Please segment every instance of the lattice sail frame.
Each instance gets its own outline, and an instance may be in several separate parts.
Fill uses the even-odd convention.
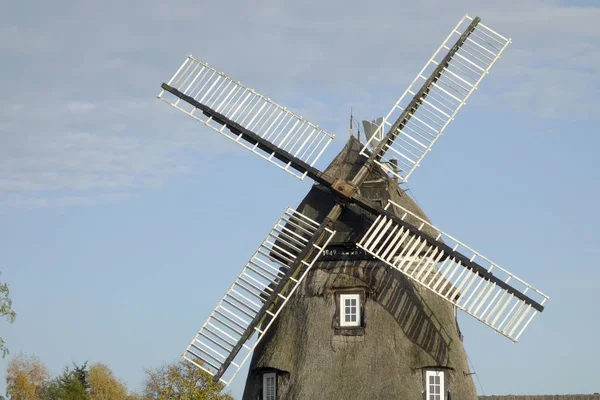
[[[362,238],[357,246],[384,262],[451,303],[476,319],[515,342],[538,312],[533,306],[464,265],[458,260],[449,256],[441,249],[427,244],[425,240],[412,234],[387,216],[380,215]],[[437,232],[436,241],[441,240],[450,247],[483,267],[502,281],[543,306],[549,297],[545,294],[469,247],[393,201],[388,202],[386,210],[393,206],[404,221],[407,216],[415,218],[421,223],[418,228],[421,232],[425,226]],[[419,261],[415,261],[415,257],[419,257]]]
[[[297,177],[304,179],[306,168],[294,169],[288,157],[275,156],[274,148],[286,152],[312,167],[323,153],[334,136],[190,55],[157,97]],[[281,240],[279,235],[288,223],[286,218],[306,218],[289,208],[227,292],[184,353],[184,358],[227,384],[231,382],[258,342],[251,346],[246,334],[241,341],[240,330],[255,331],[260,340],[335,233],[328,229],[325,243],[316,247],[316,256],[305,260],[306,271],[298,278],[290,279],[290,289],[277,294],[281,301],[267,311],[259,307],[283,273],[291,256],[285,252],[294,250]],[[380,216],[361,241],[363,249],[436,293],[515,342],[536,313],[528,303],[473,273],[433,246],[427,248],[424,239],[411,235],[384,216]],[[381,151],[381,160],[375,160],[383,169],[405,182],[511,41],[479,23],[427,90],[394,134],[396,138]],[[417,97],[418,88],[445,57],[441,49],[448,50],[463,26],[474,20],[467,15],[457,25],[394,106],[361,152],[366,156],[404,111],[406,103]],[[500,271],[507,276],[503,282],[517,281],[526,288],[516,295],[530,291],[540,296],[542,306],[548,297],[534,288],[423,220],[420,229],[427,225],[436,230],[446,243],[455,243],[454,249],[460,248],[490,267],[488,271]],[[221,362],[229,356],[222,354],[241,342],[242,348],[231,364],[236,369],[227,370],[227,376],[217,372],[222,365],[226,371],[229,361]],[[392,170],[389,165],[389,158],[399,158],[401,170]],[[260,315],[261,323],[248,325],[248,317]],[[395,241],[396,248],[383,247],[388,237]],[[384,234],[389,227],[402,235],[396,237]],[[278,258],[266,256],[277,253],[277,245],[284,243]],[[270,146],[252,142],[258,137]],[[239,126],[252,132],[240,133]],[[314,231],[316,222],[312,220],[310,231]],[[201,351],[206,357],[198,356],[194,351]],[[400,245],[404,252],[395,254]],[[223,122],[222,116],[231,121]],[[405,216],[411,213],[404,209]]]
[[[187,96],[223,115],[229,119],[311,166],[315,164],[335,136],[280,105],[233,79],[204,62],[189,55],[167,84]],[[225,125],[221,125],[203,114],[201,110],[163,89],[157,97],[223,135],[300,179],[304,179],[307,174],[302,174],[277,159],[274,154],[261,150],[258,145],[245,142],[240,135],[230,132]]]
[[[451,59],[447,65],[419,99],[418,107],[409,113],[408,119],[397,129],[394,141],[383,149],[381,160],[375,161],[387,172],[398,178],[402,182],[406,182],[458,112],[502,54],[511,41],[480,22]],[[367,157],[400,116],[408,104],[424,85],[455,42],[460,38],[464,31],[473,20],[469,15],[465,15],[426,64],[392,108],[360,152]],[[399,162],[397,170],[389,163],[393,157]]]
[[[266,299],[273,293],[273,289],[281,280],[302,251],[306,243],[316,234],[320,224],[289,207],[267,236],[213,311],[207,320],[188,346],[182,357],[214,377],[235,345],[240,342],[243,332],[250,326],[252,321],[259,313]],[[308,259],[300,262],[306,268],[299,278],[289,277],[292,284],[291,289],[286,291],[284,296],[281,292],[277,294],[279,300],[272,309],[267,310],[262,324],[253,328],[258,335],[257,340],[251,345],[243,343],[240,351],[231,362],[232,368],[227,369],[219,380],[227,385],[233,380],[256,346],[278,316],[336,232],[326,227],[324,240],[321,245],[312,244],[316,250]]]

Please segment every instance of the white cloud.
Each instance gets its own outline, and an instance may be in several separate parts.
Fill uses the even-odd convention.
[[[122,192],[90,193],[86,195],[69,195],[65,196],[57,195],[45,197],[17,195],[6,196],[0,200],[0,207],[28,209],[33,209],[51,207],[69,207],[78,206],[80,207],[113,204],[133,199],[134,195]]]
[[[92,111],[96,108],[94,104],[88,102],[82,101],[71,101],[66,104],[66,107],[69,112],[76,113],[88,113]]]
[[[102,204],[112,204],[128,200],[134,197],[128,193],[109,193],[95,196],[67,196],[56,199],[54,203],[58,206],[90,206]]]
[[[49,203],[48,199],[44,198],[30,197],[5,197],[0,200],[0,206],[15,208],[31,209],[32,208],[41,208],[48,207]]]
[[[234,146],[197,123],[154,99],[161,81],[166,81],[189,52],[281,103],[299,110],[302,115],[330,131],[345,133],[350,104],[359,118],[371,118],[386,112],[465,10],[482,16],[484,23],[515,40],[470,105],[510,113],[523,113],[535,119],[597,119],[596,107],[599,82],[595,71],[600,62],[600,9],[588,7],[567,7],[558,2],[526,2],[511,0],[493,5],[470,0],[459,2],[428,1],[406,5],[395,1],[347,2],[341,8],[338,2],[268,2],[261,5],[237,1],[234,14],[230,2],[199,3],[189,0],[174,4],[156,1],[90,3],[78,5],[57,2],[44,6],[27,21],[15,22],[25,6],[14,2],[5,8],[0,26],[0,51],[4,57],[2,84],[6,95],[0,102],[0,196],[37,199],[41,193],[59,191],[72,198],[107,195],[115,191],[127,193],[141,187],[159,186],[174,175],[193,173],[195,162],[189,151],[237,151]]]

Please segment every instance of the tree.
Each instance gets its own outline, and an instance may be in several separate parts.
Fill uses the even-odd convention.
[[[80,365],[78,366],[77,364],[73,363],[74,368],[72,372],[73,372],[73,374],[81,384],[86,391],[89,387],[88,379],[87,362],[87,361]]]
[[[213,382],[212,377],[207,373],[184,361],[181,361],[176,363],[163,366],[159,368],[146,370],[146,380],[144,384],[143,395],[144,399],[165,400],[175,399],[186,400],[234,400],[229,394],[222,394],[223,384]]]
[[[86,390],[88,384],[87,378],[88,380],[87,362],[81,365],[74,364],[74,368],[65,367],[62,374],[55,378],[46,386],[41,398],[44,400],[88,400],[88,394]]]
[[[21,353],[17,356],[12,358],[9,362],[7,370],[6,381],[7,388],[6,391],[7,396],[13,400],[35,400],[39,399],[46,385],[49,375],[47,368],[36,356],[30,355],[28,356]]]
[[[100,363],[96,363],[89,366],[88,374],[89,394],[89,400],[122,400],[127,398],[127,390],[125,385],[114,376],[110,368],[104,364]]]
[[[9,296],[10,293],[8,283],[0,283],[0,317],[6,318],[9,323],[13,323],[16,317],[16,312],[12,308],[12,301]],[[0,351],[3,359],[9,353],[8,349],[5,344],[4,340],[0,336]]]

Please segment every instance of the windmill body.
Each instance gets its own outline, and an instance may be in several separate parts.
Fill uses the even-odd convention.
[[[454,307],[428,291],[410,282],[408,278],[356,247],[356,242],[368,228],[369,220],[359,208],[347,210],[335,223],[336,233],[325,252],[315,264],[290,302],[254,352],[250,365],[243,400],[263,399],[264,377],[275,373],[279,399],[419,399],[424,391],[427,372],[440,372],[446,391],[451,391],[453,398],[468,400],[477,398],[455,317]],[[387,202],[390,197],[421,216],[426,217],[415,203],[379,168],[375,168],[360,188],[363,195],[375,201]],[[352,176],[365,160],[359,154],[362,145],[352,137],[325,172],[341,180]],[[297,209],[317,221],[325,217],[335,199],[319,185],[315,185]],[[340,324],[340,294],[359,294],[360,320],[357,327],[345,327]]]
[[[299,179],[312,178],[316,183],[297,209],[288,208],[272,228],[184,352],[184,359],[228,385],[252,356],[244,397],[249,400],[303,399],[424,398],[428,400],[475,399],[475,393],[454,311],[463,311],[515,343],[536,314],[543,311],[548,296],[432,224],[414,202],[397,185],[406,182],[511,42],[482,23],[478,17],[463,17],[385,117],[371,125],[366,145],[352,138],[324,172],[314,166],[332,140],[334,135],[190,55],[168,82],[157,97]]]

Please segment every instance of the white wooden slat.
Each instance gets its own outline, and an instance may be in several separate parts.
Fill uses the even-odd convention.
[[[233,379],[266,331],[277,317],[279,313],[331,239],[335,232],[325,228],[324,245],[311,245],[316,249],[304,263],[307,267],[299,279],[290,278],[291,289],[286,291],[286,296],[277,293],[283,301],[276,302],[272,308],[266,311],[266,316],[260,328],[250,326],[251,322],[261,311],[267,298],[272,294],[275,287],[279,283],[292,264],[296,262],[309,241],[316,233],[319,227],[317,222],[292,209],[288,208],[275,225],[218,304],[200,330],[192,340],[183,355],[185,359],[212,375],[216,375],[236,345],[242,342],[244,331],[252,327],[259,335],[252,345],[244,341],[241,351],[234,357],[230,367],[219,379],[227,385]],[[275,252],[280,256],[272,256]]]
[[[499,58],[511,41],[495,32],[483,24],[479,23],[463,45],[458,50],[439,74],[418,99],[417,108],[410,111],[407,117],[396,131],[394,141],[381,151],[381,159],[376,161],[385,171],[396,177],[402,182],[406,182],[441,135]],[[426,64],[392,108],[362,149],[361,154],[368,156],[410,103],[428,79],[425,75],[432,74],[440,63],[471,22],[472,17],[465,15]],[[418,144],[425,140],[426,146],[407,149],[397,137],[409,137]],[[402,161],[397,168],[389,162],[393,157]],[[436,102],[435,106],[429,98]]]
[[[537,311],[530,302],[516,296],[527,295],[531,300],[543,306],[547,300],[548,296],[488,259],[408,210],[389,200],[386,210],[392,210],[397,215],[410,216],[420,222],[417,230],[437,233],[437,240],[442,242],[471,262],[477,259],[477,264],[488,272],[481,274],[470,267],[469,261],[463,261],[459,255],[449,253],[442,247],[427,243],[420,237],[388,216],[380,215],[356,245],[407,276],[493,329],[516,342]],[[487,273],[492,273],[497,281],[483,277]],[[516,292],[511,292],[501,285],[510,285]]]
[[[256,134],[280,149],[313,166],[333,139],[333,135],[266,97],[258,93],[190,55],[167,84]],[[162,89],[157,97],[262,157],[293,175],[301,179],[305,176],[288,165],[276,159],[273,153],[269,153],[248,142],[240,140],[240,137],[207,117],[195,107],[169,92]]]

